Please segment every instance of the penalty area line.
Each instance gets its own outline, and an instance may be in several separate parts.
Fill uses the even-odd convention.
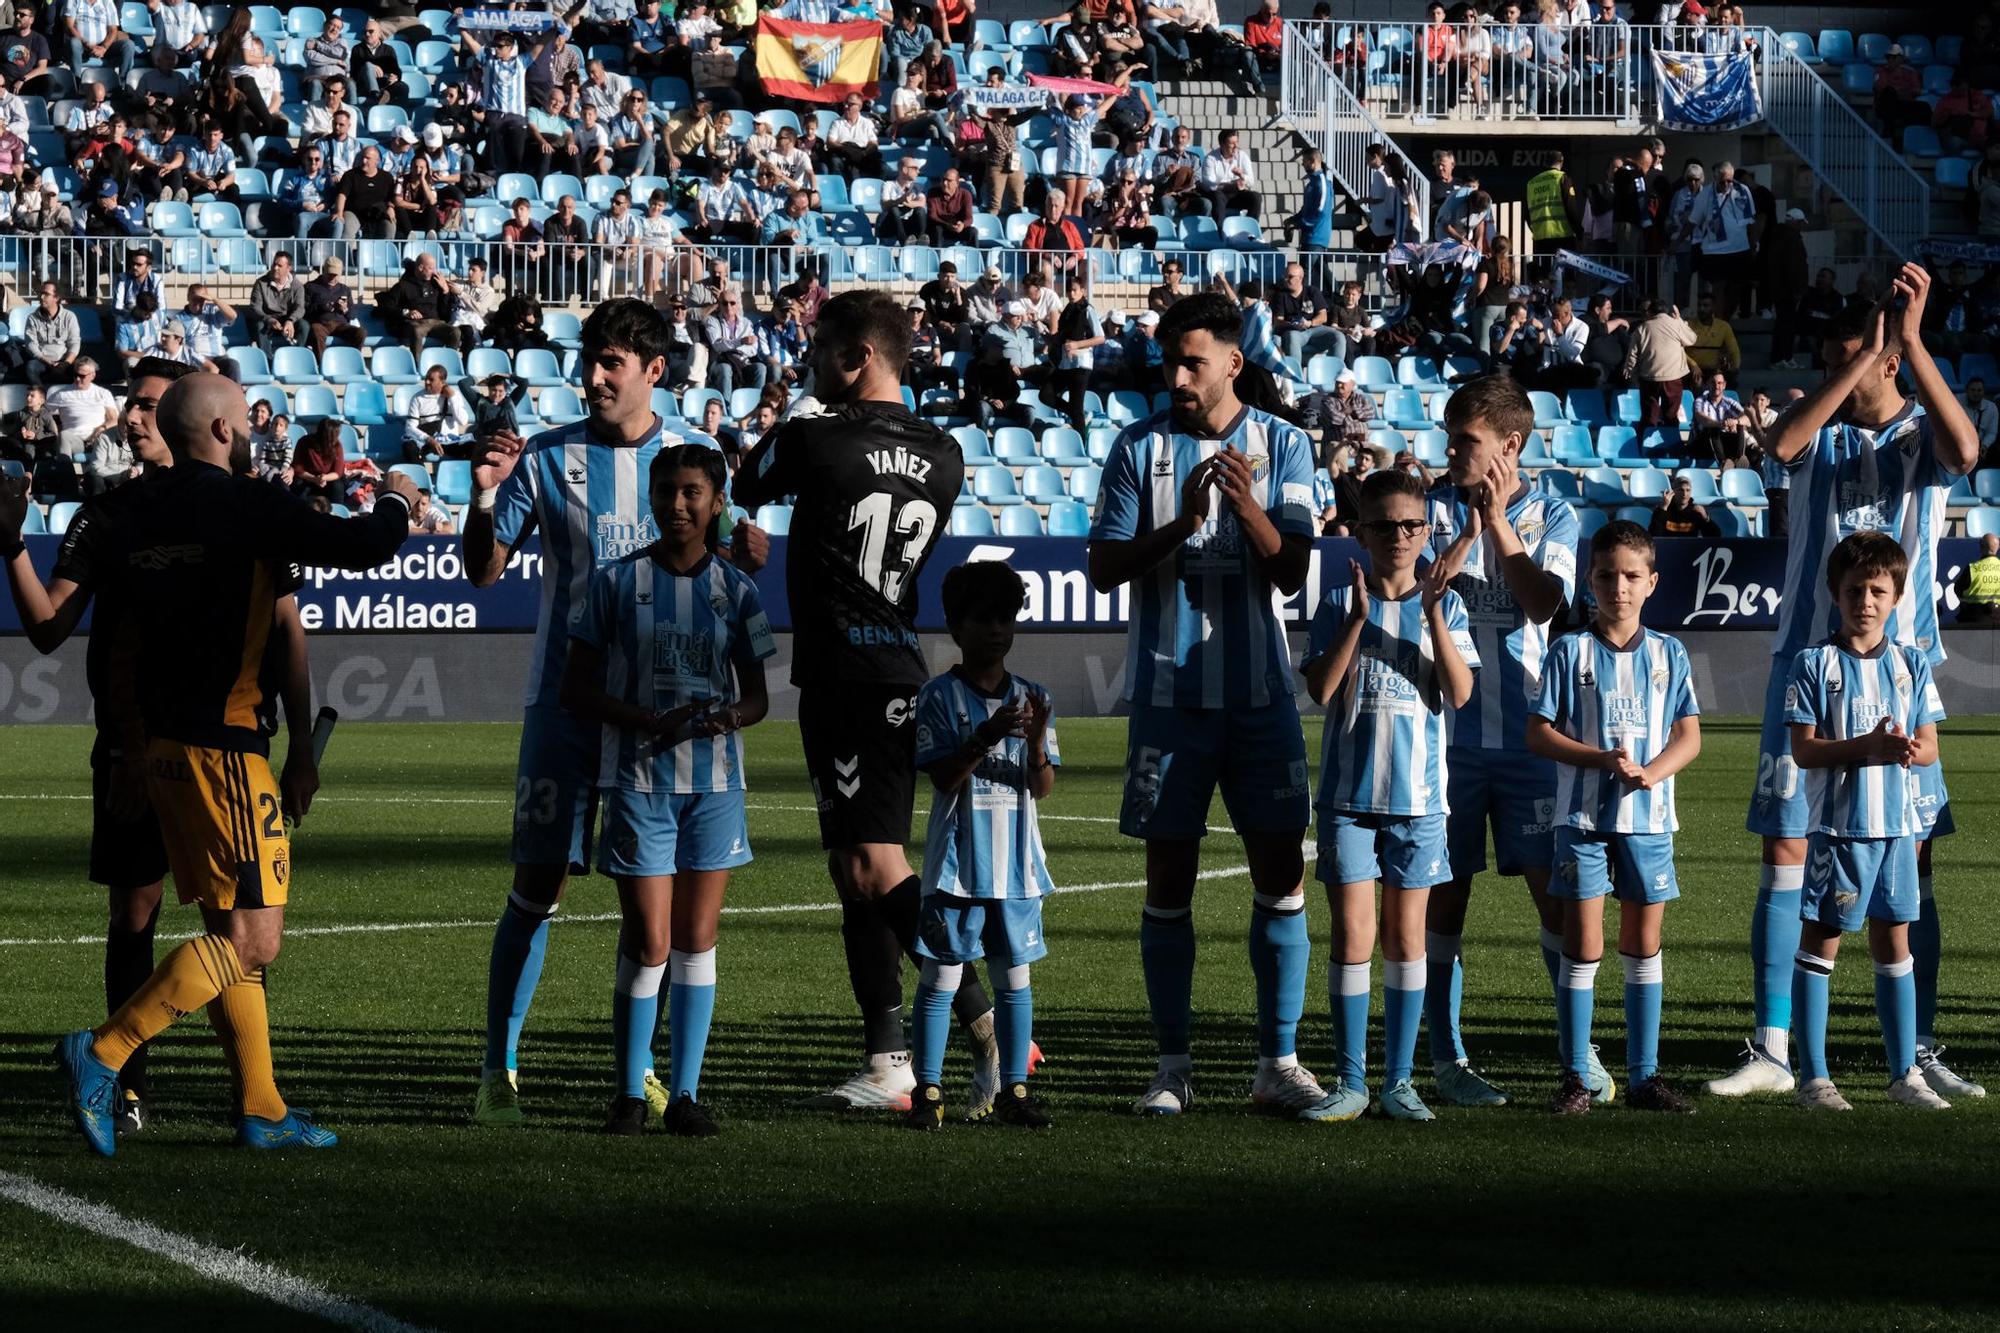
[[[482,928],[492,929],[493,917],[381,922],[355,922],[316,926],[288,927],[284,933],[288,940],[325,936],[342,936]],[[723,906],[724,916],[757,917],[838,911],[838,901],[810,903]],[[34,937],[0,938],[0,948],[102,945],[103,934],[64,937]],[[1144,888],[1147,883],[1143,879],[1101,882],[1054,887],[1053,894],[1064,895]],[[552,925],[584,925],[621,921],[621,914],[614,912],[558,914],[552,918]],[[1198,871],[1198,882],[1241,877],[1250,873],[1247,864]],[[192,939],[198,932],[185,931],[173,933],[161,932],[156,938],[165,943]]]
[[[211,1280],[339,1326],[378,1333],[419,1333],[418,1327],[237,1251],[211,1246],[120,1213],[105,1204],[94,1202],[12,1172],[0,1169],[0,1196],[57,1222],[144,1250]]]

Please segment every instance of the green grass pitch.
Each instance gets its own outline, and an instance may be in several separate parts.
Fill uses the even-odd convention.
[[[1853,939],[1835,979],[1834,1058],[1855,1114],[1809,1117],[1784,1100],[1701,1105],[1693,1118],[1646,1118],[1616,1105],[1561,1123],[1541,1109],[1553,1087],[1554,1023],[1530,908],[1518,881],[1483,880],[1468,927],[1467,1038],[1477,1060],[1517,1101],[1505,1110],[1443,1111],[1432,1125],[1279,1123],[1250,1113],[1251,993],[1245,950],[1247,880],[1217,877],[1200,888],[1196,1110],[1172,1122],[1138,1122],[1125,1109],[1152,1069],[1136,938],[1141,855],[1114,831],[1123,724],[1062,723],[1066,767],[1045,810],[1047,846],[1062,895],[1047,910],[1052,957],[1035,969],[1037,1037],[1051,1058],[1039,1083],[1058,1124],[1041,1137],[964,1124],[920,1138],[879,1119],[815,1117],[788,1105],[851,1067],[859,1039],[793,725],[769,722],[750,734],[754,865],[736,875],[721,936],[719,1004],[703,1092],[726,1117],[717,1140],[610,1139],[596,1133],[608,1096],[614,895],[601,877],[575,884],[556,929],[520,1059],[532,1129],[510,1134],[465,1125],[480,1053],[488,940],[503,894],[516,730],[502,726],[351,726],[334,739],[320,801],[295,842],[292,936],[270,980],[280,1087],[344,1136],[336,1151],[253,1157],[225,1148],[225,1076],[205,1022],[190,1017],[159,1043],[156,1129],[100,1162],[66,1124],[45,1053],[54,1035],[100,1017],[102,903],[85,877],[87,731],[0,729],[0,1166],[210,1244],[248,1253],[416,1325],[526,1330],[651,1323],[1190,1326],[1467,1325],[1992,1327],[2000,1297],[1994,1274],[2000,1097],[1926,1117],[1887,1104],[1865,950]],[[1667,915],[1664,1070],[1685,1088],[1729,1064],[1749,1025],[1746,940],[1757,854],[1740,821],[1756,744],[1748,722],[1715,719],[1680,790],[1682,899]],[[0,1202],[0,1324],[208,1328],[238,1312],[269,1328],[312,1322],[132,1249]],[[1939,847],[1936,877],[1946,930],[1942,1032],[1961,1071],[1998,1083],[2000,722],[1950,723],[1944,743],[1960,833]],[[1315,953],[1301,1054],[1328,1069],[1325,900],[1309,891]],[[1599,986],[1598,1035],[1623,1086],[1623,1028],[1615,966]],[[1235,839],[1216,834],[1205,867],[1241,867]],[[192,930],[192,910],[167,906],[163,933]],[[965,1063],[954,1052],[946,1079],[961,1097]]]

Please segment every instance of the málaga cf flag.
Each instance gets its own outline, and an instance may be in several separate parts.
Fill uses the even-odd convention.
[[[851,94],[871,99],[877,94],[883,26],[878,20],[820,24],[778,19],[766,15],[759,19],[755,48],[756,68],[765,91],[772,96],[811,102],[838,104]]]
[[[1748,52],[1719,55],[1654,50],[1653,59],[1661,93],[1661,127],[1672,130],[1726,130],[1750,124],[1763,118],[1755,68]]]

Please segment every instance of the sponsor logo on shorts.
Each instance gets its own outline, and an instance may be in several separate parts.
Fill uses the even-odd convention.
[[[636,831],[630,828],[621,828],[616,833],[614,839],[614,849],[619,859],[629,863],[636,861],[639,850],[639,841]]]
[[[1536,801],[1534,807],[1534,822],[1521,825],[1521,833],[1525,836],[1535,836],[1549,832],[1553,824],[1554,802],[1553,798],[1543,798]]]
[[[1833,867],[1833,854],[1830,848],[1821,848],[1814,851],[1809,864],[1807,875],[1808,881],[1815,886],[1823,885],[1831,878]]]
[[[744,840],[740,837],[733,839],[730,849],[730,855],[738,855],[743,853],[745,849]]]
[[[861,786],[861,777],[858,771],[858,755],[843,759],[836,757],[833,761],[836,779],[835,785],[840,796],[846,799],[853,799]]]
[[[1035,946],[1038,942],[1038,932],[1033,930],[1029,930],[1024,933],[1023,941],[1026,946],[1031,947]]]
[[[1656,891],[1665,891],[1669,885],[1669,876],[1665,873],[1660,873],[1655,876],[1654,883],[1654,887]]]
[[[1575,885],[1579,878],[1579,870],[1577,862],[1574,858],[1560,862],[1557,868],[1558,874],[1565,883]]]

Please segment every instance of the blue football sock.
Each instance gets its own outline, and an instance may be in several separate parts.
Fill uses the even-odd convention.
[[[1424,1011],[1429,1030],[1429,1043],[1433,1062],[1441,1064],[1454,1064],[1466,1058],[1460,1032],[1460,1013],[1463,984],[1463,971],[1460,956],[1461,936],[1426,931],[1426,955],[1433,965],[1428,967]]]
[[[1192,987],[1196,950],[1191,910],[1143,909],[1140,933],[1141,958],[1151,1016],[1159,1052],[1164,1057],[1186,1057],[1191,1049]]]
[[[1931,876],[1920,876],[1920,916],[1908,929],[1908,944],[1914,965],[1916,1030],[1918,1043],[1928,1049],[1935,1049],[1939,963],[1941,951],[1941,930],[1936,903],[1932,895]]]
[[[1349,1089],[1366,1089],[1366,1051],[1370,996],[1370,964],[1366,962],[1351,964],[1329,961],[1329,996],[1338,1078]]]
[[[1029,966],[1024,965],[1011,968],[991,967],[993,988],[995,1038],[998,1045],[1002,1078],[1007,1086],[1027,1081],[1032,1039],[1032,992],[1029,983]]]
[[[642,1097],[645,1075],[651,1065],[651,1042],[658,1020],[660,987],[667,965],[647,965],[621,952],[618,956],[612,1026],[615,1078],[620,1097]]]
[[[1875,1000],[1891,1079],[1901,1079],[1915,1065],[1916,1029],[1916,991],[1912,959],[1906,956],[1897,962],[1875,964]]]
[[[515,1069],[519,1036],[541,974],[549,927],[554,909],[526,903],[512,894],[497,924],[490,954],[487,1007],[485,1070]]]
[[[913,1043],[912,1059],[915,1076],[919,1083],[941,1084],[942,1064],[948,1039],[953,1000],[963,974],[962,964],[941,964],[933,959],[926,959],[921,966],[914,1004]]]
[[[669,1074],[671,1095],[676,1098],[682,1095],[697,1099],[701,1072],[714,1011],[716,974],[715,948],[698,953],[669,950]]]
[[[1424,1010],[1427,974],[1426,959],[1421,957],[1407,961],[1384,960],[1385,1085],[1390,1087],[1411,1077],[1416,1041]]]
[[[1539,931],[1540,949],[1553,991],[1559,991],[1561,967],[1563,959],[1563,942],[1561,936],[1544,928]]]
[[[1834,962],[1800,951],[1795,956],[1791,1000],[1793,1027],[1798,1039],[1799,1074],[1802,1080],[1828,1077],[1826,1058],[1826,1040],[1830,999],[1830,978]]]
[[[1658,1073],[1658,1050],[1663,994],[1663,954],[1657,952],[1649,957],[1621,954],[1624,972],[1624,1006],[1627,1028],[1627,1066],[1629,1079],[1636,1084]]]
[[[1804,866],[1763,866],[1751,931],[1751,947],[1755,985],[1754,1012],[1758,1043],[1780,1060],[1786,1058],[1783,1049],[1772,1050],[1772,1037],[1789,1029],[1793,1019],[1793,997],[1792,960],[1801,940],[1801,891]],[[1775,1044],[1784,1045],[1781,1036]]]
[[[1267,1060],[1296,1055],[1296,1032],[1302,1014],[1310,946],[1302,889],[1280,899],[1257,894],[1250,917],[1248,948],[1255,982],[1259,1055]]]
[[[1560,954],[1557,996],[1559,1046],[1565,1069],[1579,1075],[1586,1074],[1589,1067],[1594,1001],[1594,983],[1600,960],[1578,960]]]

